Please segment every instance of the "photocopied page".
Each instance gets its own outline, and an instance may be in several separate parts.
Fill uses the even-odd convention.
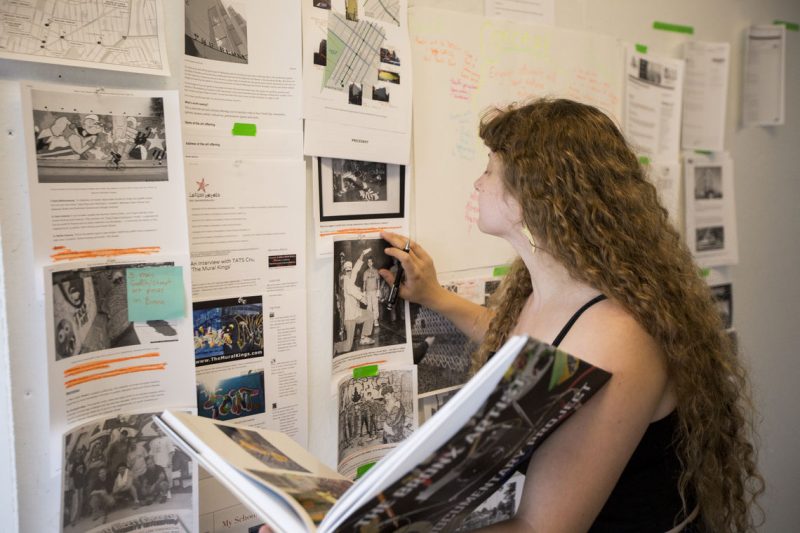
[[[303,29],[304,115],[305,120],[304,149],[306,155],[381,162],[403,165],[409,164],[410,153],[412,75],[407,20],[407,0],[309,0],[302,3]]]
[[[684,44],[684,56],[686,67],[683,95],[683,107],[681,145],[683,149],[692,150],[723,151],[724,147],[725,121],[730,63],[730,42],[713,42],[691,41]]]
[[[355,367],[380,363],[409,364],[413,361],[410,343],[410,326],[408,318],[408,303],[399,297],[391,308],[387,305],[391,288],[379,274],[379,269],[386,269],[396,273],[399,266],[398,262],[384,252],[389,243],[379,238],[357,238],[336,240],[334,244],[332,309],[334,318],[332,336],[333,374],[348,373]]]
[[[104,416],[75,427],[65,434],[62,473],[62,533],[109,533],[121,531],[156,531],[166,533],[183,533],[197,530],[196,512],[198,499],[196,466],[189,456],[175,445],[153,421],[154,412],[142,412],[136,411]]]
[[[378,238],[379,232],[387,230],[405,235],[409,234],[409,219],[410,175],[407,171],[408,166],[374,162],[327,158],[312,158],[313,176],[312,181],[314,218],[316,241],[316,257],[331,257],[333,253],[333,242],[335,238],[350,235],[367,235]]]
[[[335,400],[338,407],[338,472],[347,478],[355,480],[368,471],[372,466],[411,434],[417,428],[417,366],[374,365],[354,369],[351,375],[342,376],[336,384]]]
[[[34,242],[34,262],[38,267],[55,262],[89,258],[143,256],[161,253],[188,253],[186,213],[183,203],[174,201],[184,190],[178,99],[176,91],[138,91],[24,83],[22,90],[22,105],[26,139],[26,151]]]
[[[626,61],[625,114],[623,129],[638,155],[652,157],[668,157],[677,158],[680,151],[680,143],[684,61],[654,56],[636,51],[632,47],[628,52]]]
[[[125,0],[110,2],[94,0],[52,0],[45,2],[20,2],[12,1],[0,3],[0,57],[5,58],[87,68],[103,69],[166,76],[170,74],[168,65],[162,0]]]
[[[81,262],[45,268],[45,328],[49,382],[49,417],[55,458],[61,457],[58,440],[68,429],[97,418],[123,412],[148,408],[155,412],[167,408],[191,409],[196,404],[192,380],[186,380],[194,371],[192,361],[186,355],[191,348],[190,283],[188,257],[160,256],[134,262]]]
[[[300,3],[274,0],[185,0],[185,29],[182,89],[186,157],[267,158],[298,158],[302,156],[301,66],[299,46],[290,46],[300,42]]]
[[[670,221],[679,232],[683,234],[683,198],[681,174],[681,164],[678,159],[670,160],[656,160],[652,161],[647,158],[643,158],[648,180],[656,187],[661,205],[668,210]]]
[[[752,125],[782,125],[785,120],[785,64],[786,28],[781,25],[755,25],[745,30],[745,53],[742,98],[742,122],[745,126]]]
[[[686,235],[687,243],[698,264],[703,267],[734,265],[738,262],[738,239],[736,225],[733,172],[733,163],[729,153],[724,152],[709,154],[689,154],[684,158]]]

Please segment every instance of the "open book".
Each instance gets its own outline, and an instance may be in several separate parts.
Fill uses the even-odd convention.
[[[484,500],[497,490],[535,450],[567,418],[605,384],[611,374],[528,336],[513,336],[458,393],[412,435],[354,483],[342,477],[281,433],[251,429],[168,410],[155,419],[163,429],[276,531],[351,531],[368,532],[395,531],[405,526],[408,531],[452,531]]]

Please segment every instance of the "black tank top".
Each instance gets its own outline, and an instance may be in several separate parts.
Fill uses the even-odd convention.
[[[589,533],[634,533],[665,532],[684,520],[683,507],[677,488],[681,467],[674,444],[678,426],[677,412],[673,410],[669,415],[650,424],[628,462],[611,494],[590,529]],[[601,294],[587,302],[573,314],[552,342],[552,346],[558,346],[581,315],[592,306],[607,298]],[[525,475],[530,461],[529,457],[516,468]],[[689,500],[687,507],[691,512],[695,503]]]

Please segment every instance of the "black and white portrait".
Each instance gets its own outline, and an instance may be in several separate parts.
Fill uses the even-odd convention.
[[[168,181],[167,148],[163,97],[132,97],[90,93],[78,94],[33,89],[31,93],[33,112],[34,142],[39,183],[123,182],[134,181]]]
[[[362,239],[334,241],[334,270],[333,333],[334,357],[357,351],[406,343],[405,303],[399,297],[390,310],[387,305],[389,294],[391,289],[379,274],[380,269],[397,272],[397,262],[383,251],[389,244],[381,239]]]
[[[247,29],[245,2],[234,0],[185,0],[185,54],[194,57],[232,63],[248,64],[248,52]]]
[[[191,520],[192,508],[193,467],[189,458],[152,421],[153,412],[141,414],[119,415],[80,426],[67,434],[64,439],[63,488],[63,533],[84,532],[103,525],[121,530],[137,525],[134,521],[142,521],[136,529],[148,529],[148,515],[155,513],[159,518],[172,517],[182,521]]]
[[[413,372],[409,370],[382,370],[377,375],[360,378],[347,378],[338,384],[338,419],[339,425],[338,448],[338,458],[339,462],[362,449],[376,445],[398,443],[405,439],[416,427],[414,409],[413,386]]]
[[[711,227],[696,228],[696,251],[701,252],[717,250],[721,250],[725,248],[724,235],[724,226],[711,226]]]
[[[169,265],[149,263],[145,264],[121,264],[60,271],[52,273],[52,301],[53,305],[54,349],[56,360],[109,349],[172,340],[177,340],[177,331],[170,322],[160,320],[144,322],[134,322],[129,319],[127,292],[127,271],[134,268]]]
[[[722,178],[722,167],[718,165],[712,166],[696,166],[694,169],[694,177],[695,181],[694,190],[694,196],[696,200],[715,199],[719,199],[723,198]]]
[[[319,158],[317,167],[318,177],[320,222],[381,218],[403,218],[405,208],[405,166],[383,163],[331,158]]]

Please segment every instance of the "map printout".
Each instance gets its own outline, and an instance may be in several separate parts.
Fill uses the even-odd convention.
[[[112,2],[105,0],[18,0],[0,3],[0,57],[11,59],[169,76],[161,0],[116,0]]]

